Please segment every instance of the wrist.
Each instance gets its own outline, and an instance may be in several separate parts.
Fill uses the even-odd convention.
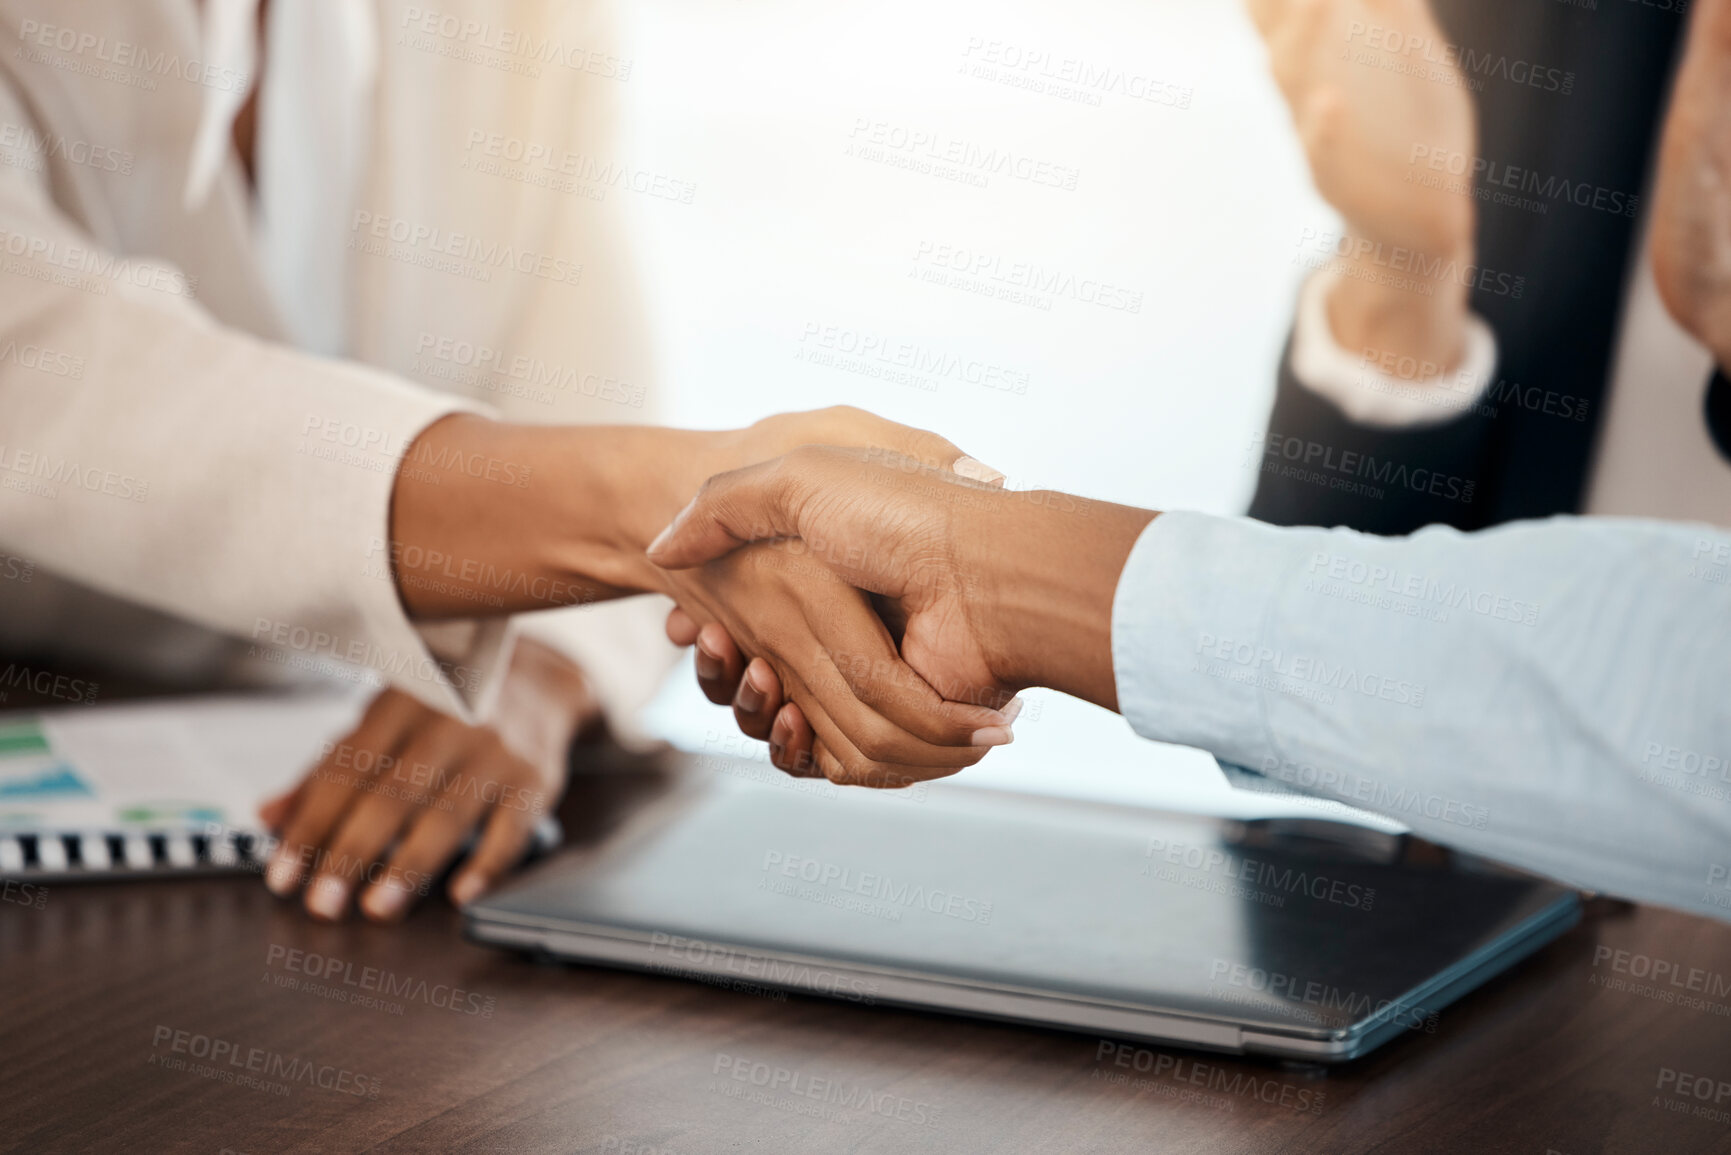
[[[711,456],[690,441],[710,436],[649,428],[510,424],[461,413],[434,422],[410,445],[399,467],[391,504],[391,555],[393,575],[406,608],[416,617],[441,617],[507,613],[581,603],[661,588],[660,574],[642,556],[643,546],[694,491]]]
[[[1157,512],[1047,491],[1000,493],[986,515],[956,529],[958,571],[970,577],[969,610],[989,668],[1003,685],[1017,689],[1044,685],[1114,710],[1117,699],[1111,649],[1112,610],[1118,579],[1135,543]]]
[[[1324,306],[1332,336],[1340,348],[1370,364],[1412,365],[1420,368],[1411,375],[1418,379],[1441,378],[1455,371],[1465,357],[1471,254],[1470,245],[1435,258],[1408,250],[1373,245],[1368,248],[1354,241],[1353,253],[1333,266],[1337,277]]]

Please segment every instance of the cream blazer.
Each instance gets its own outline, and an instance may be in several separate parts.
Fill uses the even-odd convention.
[[[604,2],[517,3],[505,0],[376,1],[381,47],[370,160],[360,209],[350,223],[350,360],[326,360],[291,349],[255,262],[246,177],[232,151],[207,202],[188,213],[182,197],[207,85],[243,84],[202,61],[195,0],[0,0],[0,553],[0,642],[12,652],[145,667],[192,685],[232,674],[238,661],[342,676],[367,667],[430,704],[465,717],[486,708],[515,631],[534,631],[578,659],[615,715],[648,698],[671,662],[654,598],[590,608],[418,628],[407,619],[389,578],[387,511],[397,455],[431,420],[465,407],[524,421],[630,423],[654,418],[657,394],[636,282],[622,237],[626,200],[689,197],[692,190],[625,167],[611,133],[628,70]]]

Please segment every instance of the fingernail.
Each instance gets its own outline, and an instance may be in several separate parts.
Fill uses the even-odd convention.
[[[306,901],[307,908],[316,916],[332,921],[340,920],[345,912],[349,893],[348,884],[334,877],[326,876],[316,881],[309,890]]]
[[[1018,717],[1023,707],[1023,701],[1019,696],[1012,699],[1001,711],[1007,723],[1012,722]]]
[[[266,886],[273,893],[280,897],[285,897],[292,893],[298,881],[299,873],[297,859],[285,850],[279,852],[270,864],[265,877]]]
[[[1010,744],[1013,740],[1013,734],[1009,726],[994,726],[977,729],[971,736],[971,746],[998,746]]]
[[[1006,479],[1006,475],[969,456],[958,458],[951,470],[959,476],[993,485],[1002,484]]]
[[[669,523],[655,538],[646,549],[646,554],[653,554],[669,540],[672,535],[674,527],[674,523]]]
[[[450,889],[450,897],[457,906],[465,906],[478,898],[485,888],[485,880],[476,873],[464,873],[453,882]]]
[[[695,643],[695,657],[698,676],[707,680],[720,678],[724,672],[724,664],[720,655],[707,645],[701,632]]]
[[[406,908],[410,897],[409,892],[399,887],[391,885],[387,882],[371,887],[362,898],[362,905],[370,917],[388,921],[397,919]]]
[[[767,675],[762,667],[755,662],[747,667],[737,695],[737,705],[747,713],[756,713],[761,711],[767,699],[768,687],[765,683]]]

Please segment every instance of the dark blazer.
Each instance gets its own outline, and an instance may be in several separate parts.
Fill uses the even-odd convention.
[[[1529,206],[1477,201],[1477,269],[1469,304],[1495,331],[1499,349],[1496,377],[1481,407],[1445,423],[1411,431],[1362,427],[1293,379],[1289,357],[1283,358],[1263,465],[1249,514],[1276,524],[1344,525],[1375,533],[1401,534],[1438,521],[1469,530],[1509,520],[1578,511],[1602,415],[1621,302],[1637,240],[1639,198],[1657,140],[1674,56],[1681,44],[1686,17],[1661,6],[1679,0],[1599,0],[1595,11],[1550,0],[1431,0],[1444,32],[1456,46],[1476,101],[1481,155]],[[1312,469],[1279,468],[1300,446],[1311,456]]]

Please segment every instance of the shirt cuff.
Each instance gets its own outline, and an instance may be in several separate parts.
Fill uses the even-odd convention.
[[[323,536],[328,549],[306,563],[306,584],[315,590],[326,583],[340,596],[346,586],[348,614],[338,614],[331,627],[311,626],[311,645],[303,640],[310,627],[290,620],[253,639],[288,651],[285,662],[304,656],[331,657],[369,669],[392,685],[433,708],[473,725],[490,707],[509,662],[512,636],[508,619],[488,617],[417,623],[409,617],[394,580],[389,522],[397,463],[390,454],[406,450],[432,423],[456,413],[488,413],[484,407],[419,389],[401,388],[377,395],[356,390],[346,415],[390,449],[370,454],[328,455],[316,434],[305,441],[301,453],[324,458],[329,469],[346,473],[354,485],[344,501],[333,502]],[[310,664],[319,673],[346,675],[320,660]],[[342,625],[351,623],[357,628],[345,637]]]
[[[1477,407],[1490,385],[1496,366],[1498,350],[1493,330],[1476,312],[1467,314],[1464,357],[1453,373],[1421,372],[1435,367],[1409,362],[1394,366],[1394,376],[1366,358],[1349,353],[1337,342],[1327,315],[1327,302],[1341,275],[1329,268],[1314,273],[1301,289],[1291,345],[1290,364],[1293,376],[1303,387],[1333,403],[1352,421],[1364,425],[1391,428],[1418,428],[1447,422]]]
[[[532,638],[564,655],[580,668],[605,717],[613,738],[628,750],[643,751],[659,745],[659,741],[640,725],[642,710],[655,697],[681,653],[666,637],[665,620],[674,602],[660,595],[644,595],[592,605],[534,612],[516,618],[519,636]]]
[[[1263,665],[1257,650],[1284,574],[1302,562],[1302,556],[1272,528],[1253,521],[1171,511],[1154,519],[1137,541],[1122,572],[1114,597],[1112,632],[1113,662],[1120,711],[1140,737],[1202,748],[1223,761],[1253,768],[1278,762],[1263,711]]]

